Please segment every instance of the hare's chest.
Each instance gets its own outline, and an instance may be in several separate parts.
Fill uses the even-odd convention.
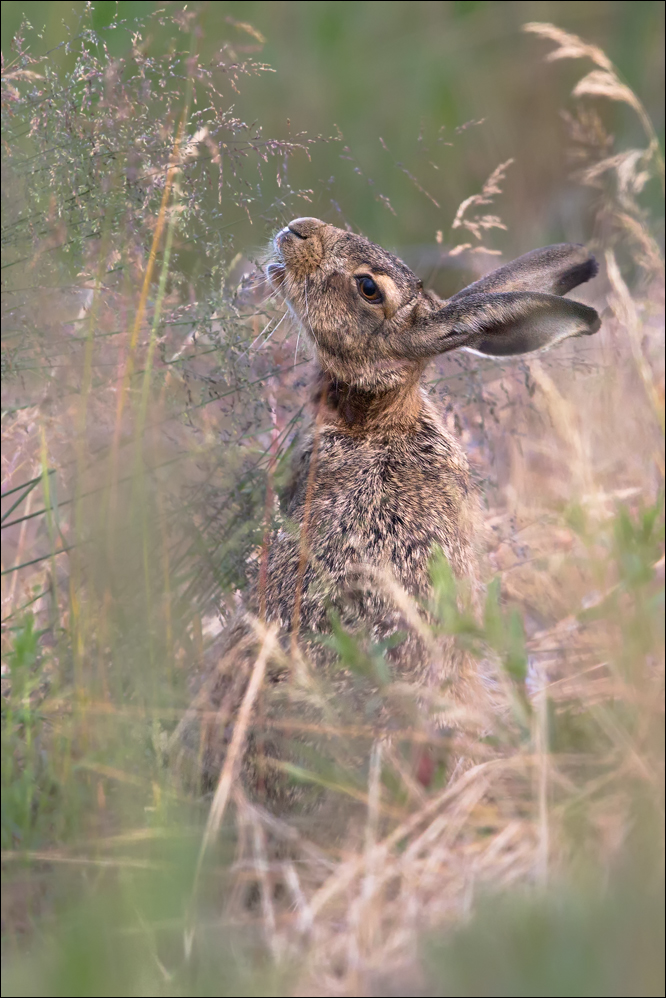
[[[466,573],[469,542],[469,476],[464,456],[454,441],[427,427],[421,432],[389,441],[356,440],[342,435],[322,435],[313,469],[311,452],[301,468],[301,480],[295,492],[290,513],[295,520],[308,523],[311,549],[334,575],[347,572],[348,565],[361,562],[378,565],[390,565],[405,584],[421,588],[427,573],[427,564],[433,544],[441,544],[458,575]]]

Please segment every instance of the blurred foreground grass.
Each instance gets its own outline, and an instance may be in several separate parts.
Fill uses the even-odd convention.
[[[587,290],[606,318],[600,336],[527,361],[502,364],[470,357],[442,359],[429,386],[468,451],[486,500],[480,545],[486,553],[484,611],[473,617],[442,558],[433,557],[433,646],[452,637],[475,656],[487,680],[491,710],[455,705],[444,688],[423,705],[418,691],[393,681],[383,648],[333,628],[342,668],[359,696],[345,701],[303,662],[276,692],[267,682],[251,725],[256,738],[282,739],[300,763],[285,769],[309,793],[286,815],[237,779],[224,819],[211,827],[210,798],[178,779],[171,740],[201,674],[214,663],[220,636],[267,529],[281,515],[276,503],[304,406],[306,345],[283,319],[230,216],[252,219],[259,243],[286,217],[307,213],[316,174],[294,187],[291,163],[328,139],[272,139],[236,116],[234,88],[266,78],[255,30],[235,25],[213,63],[198,59],[198,18],[176,5],[149,25],[173,44],[153,49],[141,24],[121,58],[85,18],[63,69],[54,58],[38,59],[27,35],[3,67],[3,402],[2,723],[3,995],[298,994],[630,995],[663,993],[663,295],[663,253],[648,210],[664,178],[660,146],[643,105],[623,85],[602,51],[543,27],[538,33],[585,63],[568,119],[580,195],[592,217],[605,276]],[[429,248],[441,283],[458,283],[488,260],[471,212]],[[636,117],[639,146],[616,146],[604,127],[605,97]],[[385,740],[372,724],[378,703],[397,704],[409,723]],[[414,775],[423,757],[433,772],[425,787]]]

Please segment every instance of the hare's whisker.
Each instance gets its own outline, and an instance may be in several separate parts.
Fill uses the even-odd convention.
[[[280,288],[274,289],[271,293],[264,298],[262,303],[273,300],[276,300],[280,292]]]
[[[251,283],[251,288],[258,288],[264,285],[270,285],[270,280],[266,277],[262,277],[261,280],[257,280]]]
[[[297,354],[299,345],[300,337],[300,330],[301,328],[299,323],[297,330],[297,336],[295,352],[294,357],[294,367],[295,369],[297,358]]]
[[[268,322],[261,331],[255,338],[245,351],[239,355],[238,359],[240,359],[251,351],[254,345],[261,337],[266,331],[274,320],[272,316]]]
[[[284,320],[288,312],[285,312],[274,327],[266,338],[262,343],[258,349],[263,348],[273,335],[276,330],[277,330]]]

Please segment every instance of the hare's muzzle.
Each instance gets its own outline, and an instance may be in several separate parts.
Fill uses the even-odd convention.
[[[285,227],[279,231],[275,237],[274,242],[276,250],[280,253],[285,243],[295,238],[297,242],[306,240],[312,236],[320,229],[325,226],[325,223],[318,219],[310,217],[301,217],[293,220]]]
[[[319,229],[325,226],[325,223],[319,219],[312,217],[301,217],[291,221],[287,226],[287,230],[301,239],[306,239],[313,235]]]
[[[288,270],[293,276],[300,277],[317,267],[321,260],[323,251],[321,239],[317,238],[318,232],[327,226],[321,220],[309,217],[295,219],[277,233],[274,239],[274,248],[279,259],[268,266],[267,271],[271,283],[276,290],[283,284]]]

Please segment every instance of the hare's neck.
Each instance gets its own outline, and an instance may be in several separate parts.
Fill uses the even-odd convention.
[[[328,373],[320,370],[316,378],[313,399],[319,418],[330,425],[335,425],[340,431],[354,435],[384,432],[408,432],[417,422],[424,408],[424,401],[420,388],[420,377],[416,377],[408,383],[394,388],[382,390],[365,390],[338,380]]]

